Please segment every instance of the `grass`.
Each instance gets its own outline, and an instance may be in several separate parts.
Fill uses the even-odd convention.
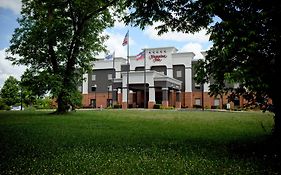
[[[159,111],[109,110],[101,111],[79,111],[63,116],[50,115],[46,112],[28,112],[22,111],[0,112],[0,174],[121,174],[223,174],[279,174],[280,158],[276,144],[269,143],[271,130],[273,123],[272,114],[268,113],[248,112],[227,112],[171,111],[165,110]]]

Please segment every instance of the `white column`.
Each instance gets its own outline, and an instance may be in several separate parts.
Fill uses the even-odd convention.
[[[123,73],[122,76],[122,102],[127,102],[127,73]]]
[[[116,72],[116,77],[114,78],[121,78],[121,73],[120,72]]]
[[[153,88],[149,88],[149,102],[155,102],[155,89]],[[150,84],[149,86],[151,86]]]
[[[127,102],[127,88],[123,88],[122,91],[122,102]]]
[[[83,74],[83,80],[82,89],[83,87],[82,92],[84,94],[88,94],[88,74]]]
[[[185,92],[192,92],[192,72],[191,68],[185,68]]]
[[[151,102],[155,102],[155,89],[153,88],[149,88],[149,97],[148,101]],[[149,87],[154,87],[154,76],[153,75],[148,77],[147,78],[147,82],[149,85]]]

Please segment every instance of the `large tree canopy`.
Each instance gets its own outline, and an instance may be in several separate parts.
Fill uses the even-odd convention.
[[[90,69],[91,63],[94,59],[95,55],[100,52],[105,50],[104,42],[107,37],[101,33],[108,27],[112,27],[114,21],[109,9],[122,9],[117,5],[121,3],[116,0],[47,0],[43,1],[37,0],[22,0],[22,5],[21,18],[18,20],[20,27],[16,29],[12,38],[9,50],[13,55],[17,54],[20,57],[8,57],[15,64],[22,64],[28,66],[28,68],[23,79],[39,94],[50,91],[58,101],[58,108],[57,112],[62,113],[66,112],[68,105],[72,105],[76,99],[72,99],[77,93],[77,86],[81,79],[83,73]]]
[[[207,53],[206,60],[201,62],[197,74],[202,82],[207,81],[211,78],[214,78],[214,83],[210,88],[212,95],[220,94],[224,91],[229,89],[225,88],[225,83],[229,81],[240,84],[240,92],[249,94],[250,93],[257,97],[265,96],[272,99],[274,106],[275,120],[274,133],[281,135],[281,91],[278,84],[280,77],[280,44],[281,30],[278,18],[281,16],[281,3],[276,0],[259,0],[255,1],[247,0],[242,0],[238,1],[232,0],[199,0],[195,1],[191,0],[146,0],[142,1],[128,0],[131,10],[125,21],[144,28],[146,25],[150,25],[157,21],[163,24],[158,26],[159,34],[169,31],[178,31],[186,33],[191,32],[196,32],[204,28],[208,29],[213,46]]]

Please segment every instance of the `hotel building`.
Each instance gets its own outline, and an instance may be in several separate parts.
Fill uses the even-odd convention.
[[[129,108],[153,108],[155,104],[160,104],[164,107],[189,108],[199,107],[203,105],[206,108],[220,108],[228,102],[226,96],[220,97],[211,97],[208,95],[209,89],[209,84],[197,84],[193,79],[195,74],[194,67],[198,60],[194,59],[195,54],[192,52],[180,52],[174,47],[163,47],[159,48],[149,48],[144,50],[144,58],[136,59],[136,56],[129,56],[129,64],[126,58],[116,57],[112,60],[99,59],[94,62],[92,72],[83,75],[84,79],[83,84],[81,89],[83,97],[83,101],[82,102],[84,107],[106,107],[118,104],[124,109]],[[243,99],[237,99],[237,101],[230,106],[236,105],[241,106]],[[202,56],[206,56],[206,52],[202,52]]]

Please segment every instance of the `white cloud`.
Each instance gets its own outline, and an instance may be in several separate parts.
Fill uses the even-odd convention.
[[[114,32],[105,32],[105,34],[109,35],[109,39],[105,42],[105,46],[106,45],[108,50],[111,52],[115,51],[115,57],[122,57],[126,58],[127,56],[127,46],[123,46],[122,44],[126,33],[122,34]],[[130,37],[129,38],[129,45],[131,46],[135,45],[135,44],[134,40]],[[102,57],[105,56],[101,54],[100,56]]]
[[[121,28],[121,29],[126,27],[125,23],[123,21],[119,21],[118,18],[114,23],[114,28]]]
[[[114,20],[115,20],[114,24],[114,28],[117,29],[123,29],[127,27],[125,23],[117,16],[114,16]]]
[[[21,4],[22,6],[21,0],[1,0],[0,4],[0,8],[10,9],[11,10],[16,14],[20,14],[21,8]]]
[[[197,43],[189,43],[185,45],[180,49],[178,50],[181,52],[193,52],[195,55],[194,59],[198,59],[203,58],[203,54],[202,56],[201,51],[203,51],[203,48],[201,44]]]
[[[20,76],[22,75],[26,68],[27,67],[21,66],[12,65],[10,61],[4,58],[7,56],[5,49],[2,50],[0,50],[0,88],[3,87],[5,81],[9,76],[13,76],[19,80],[20,80]]]
[[[176,41],[185,42],[183,41],[196,42],[201,42],[199,43],[209,42],[209,35],[206,35],[207,30],[202,30],[196,33],[192,34],[188,33],[174,32],[168,32],[161,35],[156,34],[159,32],[154,28],[157,26],[161,24],[162,23],[155,23],[154,25],[150,26],[149,26],[145,29],[144,34],[148,36],[150,38],[156,40],[163,40]]]

